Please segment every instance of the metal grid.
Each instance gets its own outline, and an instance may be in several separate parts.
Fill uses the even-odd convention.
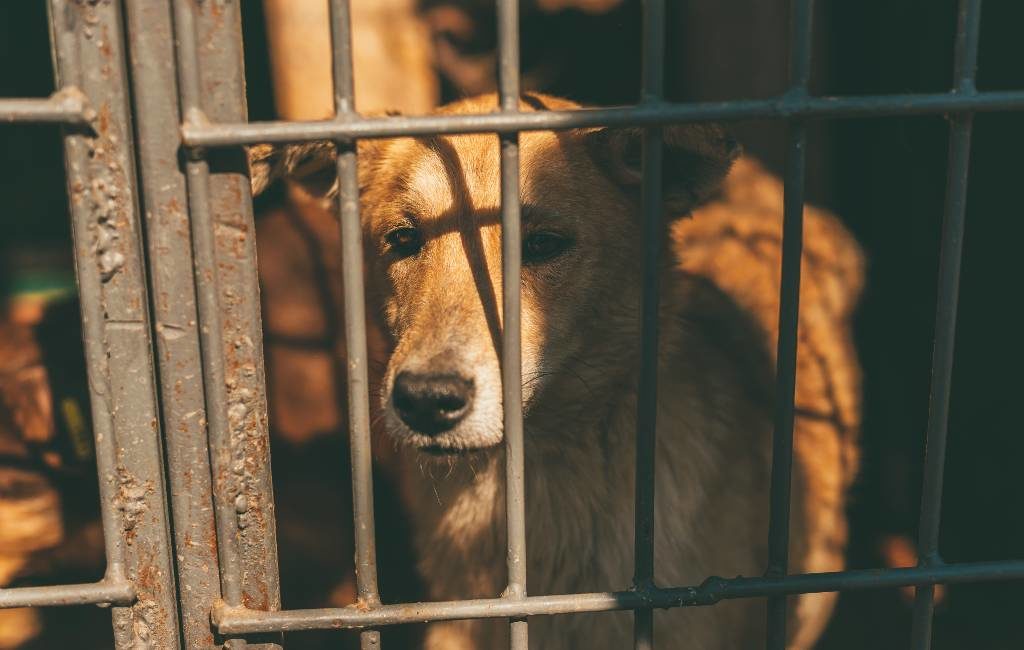
[[[784,648],[787,595],[916,585],[912,648],[930,648],[934,584],[1024,579],[1024,561],[945,564],[937,547],[972,118],[977,111],[1024,110],[1024,91],[978,92],[974,86],[981,0],[959,0],[953,91],[939,94],[832,97],[808,96],[813,0],[792,0],[789,92],[775,99],[674,105],[663,100],[664,0],[645,0],[642,100],[632,107],[519,113],[518,8],[514,1],[498,0],[500,110],[487,115],[365,119],[354,112],[348,1],[331,0],[336,117],[332,121],[246,123],[238,3],[179,1],[128,2],[124,24],[118,1],[49,0],[58,92],[48,99],[0,99],[0,121],[62,124],[93,408],[108,569],[98,584],[0,590],[0,607],[112,603],[117,648],[278,647],[273,636],[257,640],[253,634],[309,629],[359,628],[363,648],[378,648],[380,626],[436,620],[508,617],[513,650],[528,648],[528,616],[621,610],[635,611],[635,648],[654,648],[652,609],[715,604],[723,599],[768,597],[767,648]],[[382,606],[377,589],[370,446],[366,341],[355,144],[357,138],[489,132],[499,134],[501,151],[504,312],[508,319],[503,340],[509,584],[500,598]],[[807,119],[912,114],[947,114],[951,123],[930,406],[917,568],[787,575],[790,486]],[[709,578],[699,586],[660,588],[653,585],[653,495],[661,155],[660,126],[679,121],[787,119],[789,128],[785,184],[782,276],[768,565],[765,577]],[[633,124],[646,127],[643,152],[644,272],[640,392],[637,415],[636,557],[633,588],[615,592],[527,596],[520,357],[519,131]],[[339,215],[343,246],[351,449],[359,607],[280,611],[251,202],[241,145],[321,139],[338,143]],[[133,146],[127,85],[131,73],[137,145]],[[135,160],[140,168],[141,206],[134,177]],[[144,213],[148,256],[141,250]]]

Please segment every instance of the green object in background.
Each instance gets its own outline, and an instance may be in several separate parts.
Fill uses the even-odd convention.
[[[7,300],[33,298],[49,302],[74,294],[76,290],[75,278],[72,265],[71,244],[64,246],[24,246],[0,249],[0,299]]]
[[[35,270],[22,273],[15,272],[10,279],[9,285],[5,288],[6,298],[16,298],[32,296],[44,299],[48,301],[62,298],[74,293],[75,289],[75,281],[73,273],[61,270],[54,269],[50,270]]]

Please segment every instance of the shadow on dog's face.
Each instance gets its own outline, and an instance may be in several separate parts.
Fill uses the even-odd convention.
[[[502,442],[501,338],[504,325],[501,273],[502,247],[499,137],[490,134],[385,140],[360,144],[360,187],[371,310],[379,314],[391,347],[380,384],[381,417],[387,432],[397,440],[436,458],[493,447]],[[620,129],[595,129],[560,132],[527,132],[520,135],[522,392],[526,420],[540,400],[574,395],[568,384],[588,383],[580,376],[624,358],[635,348],[640,288],[640,223],[638,206],[642,131]],[[664,198],[666,215],[683,215],[718,185],[736,155],[736,145],[716,127],[699,125],[664,129]],[[443,110],[447,113],[475,113],[492,109],[494,96],[466,101]],[[316,168],[301,160],[323,155],[316,145],[305,145],[305,152],[284,152],[290,168]],[[556,108],[576,108],[571,103],[546,98]],[[531,97],[520,110],[531,110],[543,100]],[[332,195],[324,182],[319,192]],[[262,174],[254,165],[254,180]]]

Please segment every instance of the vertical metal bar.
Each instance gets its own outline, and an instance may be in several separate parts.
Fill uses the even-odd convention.
[[[233,478],[230,467],[232,457],[230,436],[226,413],[227,389],[222,362],[224,357],[221,319],[219,309],[216,258],[209,193],[209,165],[202,152],[192,150],[186,165],[189,207],[195,256],[194,269],[201,325],[200,332],[207,414],[211,467],[214,477],[213,488],[221,587],[224,600],[230,606],[240,606],[242,602],[241,575],[236,514],[230,494],[234,485],[226,483]],[[180,1],[175,3],[175,34],[178,44],[178,59],[182,110],[193,118],[202,112],[199,106],[199,83],[194,20],[188,4]]]
[[[91,128],[65,128],[65,159],[96,444],[108,581],[132,580],[138,598],[131,607],[114,607],[113,614],[116,648],[179,648],[180,643],[157,407],[135,179],[120,4],[50,0],[49,9],[57,87],[76,86],[89,101]]]
[[[663,140],[661,127],[645,128],[642,149],[642,176],[641,199],[643,250],[641,321],[641,349],[637,409],[637,445],[636,450],[634,550],[635,555],[634,588],[642,592],[654,587],[654,526],[658,348],[659,280],[662,227],[662,184]],[[645,0],[643,6],[642,104],[662,102],[664,85],[665,0]],[[654,646],[653,608],[634,609],[634,645],[637,650],[652,650]]]
[[[256,241],[246,154],[241,148],[218,152],[206,158],[210,170],[204,190],[208,191],[210,228],[204,232],[213,234],[216,258],[215,274],[220,321],[222,340],[221,370],[227,392],[227,402],[216,402],[217,409],[226,409],[231,474],[236,478],[233,492],[220,495],[232,501],[236,515],[241,565],[242,604],[249,609],[274,611],[281,608],[263,351],[263,341],[256,254]],[[218,122],[246,122],[247,116],[240,2],[187,2],[193,8],[196,54],[203,64],[198,68],[199,96],[197,105],[203,118]],[[194,117],[183,110],[186,121]],[[207,395],[207,414],[212,411]]]
[[[200,350],[191,240],[189,234],[187,180],[177,158],[181,149],[178,95],[170,2],[126,2],[126,8],[141,189],[144,211],[161,391],[163,426],[173,520],[183,637],[186,648],[208,648],[214,645],[209,612],[221,596],[210,468]]]
[[[806,124],[802,121],[794,121],[789,124],[784,189],[784,204],[779,323],[777,347],[776,389],[771,471],[768,576],[784,576],[788,572],[791,484],[793,448],[794,407],[797,364],[799,297],[803,229],[804,189],[806,165]],[[813,0],[793,0],[791,4],[790,43],[790,97],[806,97],[811,69],[813,16]],[[766,642],[768,650],[783,650],[786,643],[787,599],[784,595],[768,599]]]
[[[272,611],[280,608],[274,507],[270,469],[262,337],[256,269],[254,228],[246,158],[240,150],[224,151],[208,158],[205,151],[191,150],[186,166],[194,253],[214,500],[223,599],[228,606]],[[181,106],[185,122],[245,122],[246,115],[239,7],[236,3],[173,0]]]
[[[798,338],[799,293],[802,247],[804,199],[806,127],[804,121],[793,121],[789,126],[784,192],[783,246],[780,293],[779,336],[777,343],[777,372],[770,497],[771,508],[768,576],[784,576],[788,570],[791,477],[793,448],[794,402]],[[790,97],[806,97],[811,68],[813,16],[813,0],[794,0],[791,5],[790,68]],[[786,597],[768,599],[768,648],[784,648],[786,635]]]
[[[377,575],[370,424],[365,303],[363,272],[362,231],[359,212],[359,193],[357,169],[357,146],[354,140],[338,141],[337,175],[339,180],[338,209],[342,241],[342,267],[347,357],[347,375],[349,426],[353,495],[353,512],[355,535],[355,565],[358,599],[363,606],[372,608],[380,605]],[[355,117],[350,8],[348,0],[331,0],[332,49],[335,119],[345,120]],[[380,647],[380,633],[376,630],[365,630],[360,633],[361,650],[372,650]]]
[[[241,151],[223,152],[211,161],[202,150],[188,152],[187,172],[202,350],[218,552],[223,599],[228,606],[271,611],[280,608],[276,537],[271,477],[253,220],[245,158]],[[234,4],[175,1],[174,13],[182,113],[187,122],[204,123],[208,118],[226,122],[245,122],[246,116],[239,7]],[[225,645],[244,647],[244,640],[228,640]]]
[[[802,240],[806,129],[804,123],[795,123],[790,126],[785,181],[782,272],[776,381],[776,393],[770,494],[769,561],[767,575],[775,577],[787,575],[788,567],[790,501],[793,443],[795,376],[799,301],[800,263]],[[768,649],[785,648],[787,604],[787,596],[775,596],[768,600]]]
[[[933,351],[930,406],[928,419],[919,529],[918,550],[919,564],[928,566],[941,563],[938,546],[945,456],[953,365],[961,256],[964,230],[973,113],[961,113],[951,117],[947,183],[938,276],[935,335]],[[954,69],[954,93],[974,94],[979,40],[981,0],[962,0],[959,4]],[[917,587],[912,620],[911,649],[926,650],[931,647],[932,622],[934,611],[934,585]]]
[[[501,358],[502,372],[503,424],[506,462],[506,522],[508,583],[503,597],[512,600],[521,600],[527,596],[526,554],[525,489],[524,471],[525,461],[522,410],[521,348],[521,225],[519,133],[499,135],[501,188],[503,329]],[[516,0],[498,0],[497,12],[499,49],[498,58],[498,79],[500,108],[502,112],[518,112],[520,97],[520,73],[519,10]],[[528,623],[526,618],[510,620],[510,650],[528,650]]]

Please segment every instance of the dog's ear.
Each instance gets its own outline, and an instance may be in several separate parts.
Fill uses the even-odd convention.
[[[332,198],[337,195],[338,188],[336,171],[337,163],[337,149],[332,141],[314,141],[305,143],[280,145],[261,144],[250,147],[248,151],[252,192],[254,197],[279,179],[287,179],[295,182],[313,197]],[[382,141],[374,139],[358,141],[358,154],[361,159],[370,158],[381,146]],[[365,117],[400,116],[398,111],[387,111],[380,113],[369,113]]]
[[[295,181],[313,196],[329,198],[337,192],[336,173],[336,147],[332,141],[317,141],[303,144],[273,145],[264,144],[250,147],[249,152],[250,173],[253,197],[259,194],[277,180],[283,178]]]
[[[663,201],[667,213],[674,216],[688,212],[705,200],[717,189],[741,151],[740,145],[723,129],[715,124],[687,124],[662,127],[663,153]],[[590,154],[607,176],[632,196],[638,199],[642,180],[642,146],[644,131],[640,128],[610,128],[588,131],[584,137]]]

